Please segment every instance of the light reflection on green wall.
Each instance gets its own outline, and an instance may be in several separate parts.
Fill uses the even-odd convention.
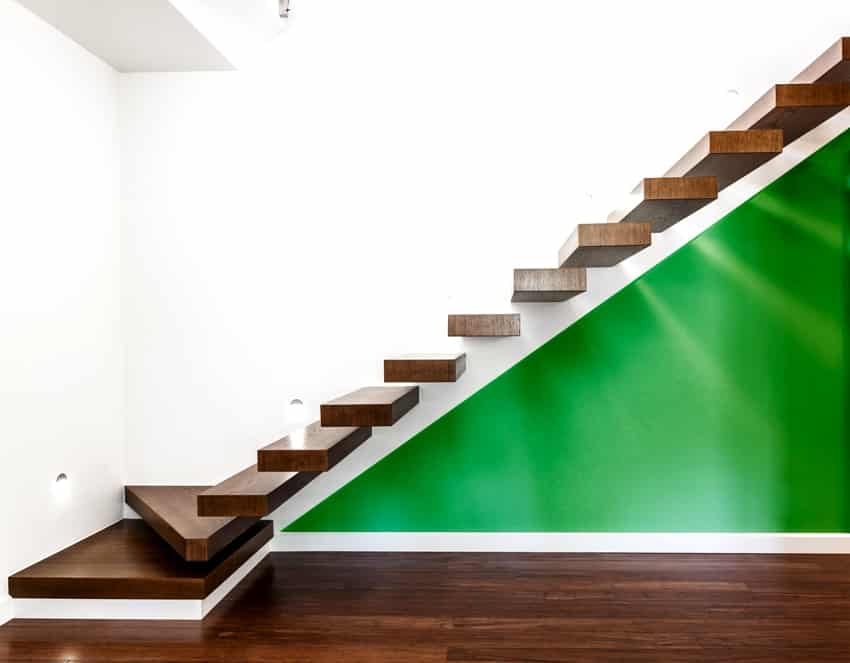
[[[848,466],[848,320],[848,224],[850,132],[842,135],[703,234],[430,426],[293,524],[291,531],[765,531],[786,532],[849,531],[850,473]]]

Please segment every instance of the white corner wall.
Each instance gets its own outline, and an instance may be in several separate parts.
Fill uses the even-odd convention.
[[[123,345],[121,339],[119,160],[117,125],[117,73],[13,1],[0,0],[0,80],[4,86],[0,109],[0,227],[0,476],[0,579],[0,617],[5,613],[6,576],[117,520],[121,514],[124,457],[123,382]],[[65,498],[54,493],[54,479],[60,471],[68,474],[70,491]]]

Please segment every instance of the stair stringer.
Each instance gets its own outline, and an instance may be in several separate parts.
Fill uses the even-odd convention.
[[[562,303],[547,304],[533,303],[511,305],[511,310],[522,313],[523,324],[522,336],[508,339],[465,339],[459,350],[468,352],[469,362],[464,379],[456,383],[439,385],[422,385],[420,405],[392,428],[376,432],[368,445],[364,445],[329,472],[323,474],[281,506],[272,516],[277,531],[289,525],[509,369],[701,234],[850,127],[850,109],[845,109],[786,147],[782,153],[748,175],[722,191],[718,199],[662,233],[653,235],[653,245],[614,267],[588,270],[588,291],[581,296]],[[565,227],[565,237],[573,229]]]

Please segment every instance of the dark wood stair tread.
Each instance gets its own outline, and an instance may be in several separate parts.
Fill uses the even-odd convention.
[[[362,388],[324,404],[320,406],[320,419],[322,427],[335,426],[391,426],[419,402],[419,386],[378,386]]]
[[[792,80],[792,83],[825,83],[846,81],[850,80],[850,37],[842,37]]]
[[[257,465],[253,465],[199,494],[197,500],[197,514],[202,517],[227,516],[262,517],[271,513],[316,477],[319,472],[294,471],[260,472]]]
[[[453,337],[503,337],[520,336],[520,314],[449,314],[448,319],[448,336]]]
[[[372,433],[371,427],[322,427],[320,422],[314,422],[308,426],[292,433],[263,448],[258,451],[258,472],[322,472],[330,469],[369,438]]]
[[[705,136],[665,174],[665,177],[680,177],[713,176],[717,178],[717,186],[720,190],[740,179],[783,151],[783,131],[776,129],[757,129],[745,131],[711,131]]]
[[[587,291],[587,277],[585,268],[554,268],[550,269],[515,269],[512,302],[561,302]]]
[[[621,222],[649,222],[654,233],[662,232],[716,199],[718,194],[718,186],[716,177],[681,177],[645,178],[636,189],[637,194],[642,196],[642,200],[619,221]]]
[[[126,486],[125,491],[125,501],[186,561],[207,561],[223,549],[252,526],[257,518],[234,518],[230,517],[206,518],[198,516],[197,497],[211,486]]]
[[[610,267],[651,245],[651,225],[647,223],[600,223],[596,224],[579,224],[561,248],[559,252],[559,263],[562,267]]]
[[[452,354],[412,354],[389,358],[384,360],[384,381],[389,383],[396,382],[456,382],[465,371],[466,367],[466,353],[454,353]]]
[[[780,129],[784,131],[784,141],[786,145],[790,143],[850,105],[850,83],[845,82],[802,84],[784,84],[774,86],[728,127],[732,130],[763,129]]]
[[[269,521],[256,521],[240,536],[208,562],[186,562],[142,520],[125,519],[11,576],[9,580],[9,594],[15,598],[70,599],[204,599],[273,537],[273,523]]]

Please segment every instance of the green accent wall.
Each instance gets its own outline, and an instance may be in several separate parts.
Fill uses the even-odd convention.
[[[404,444],[291,525],[287,531],[647,532],[651,531],[846,532],[850,526],[848,454],[848,240],[847,222],[849,131],[835,140]]]

